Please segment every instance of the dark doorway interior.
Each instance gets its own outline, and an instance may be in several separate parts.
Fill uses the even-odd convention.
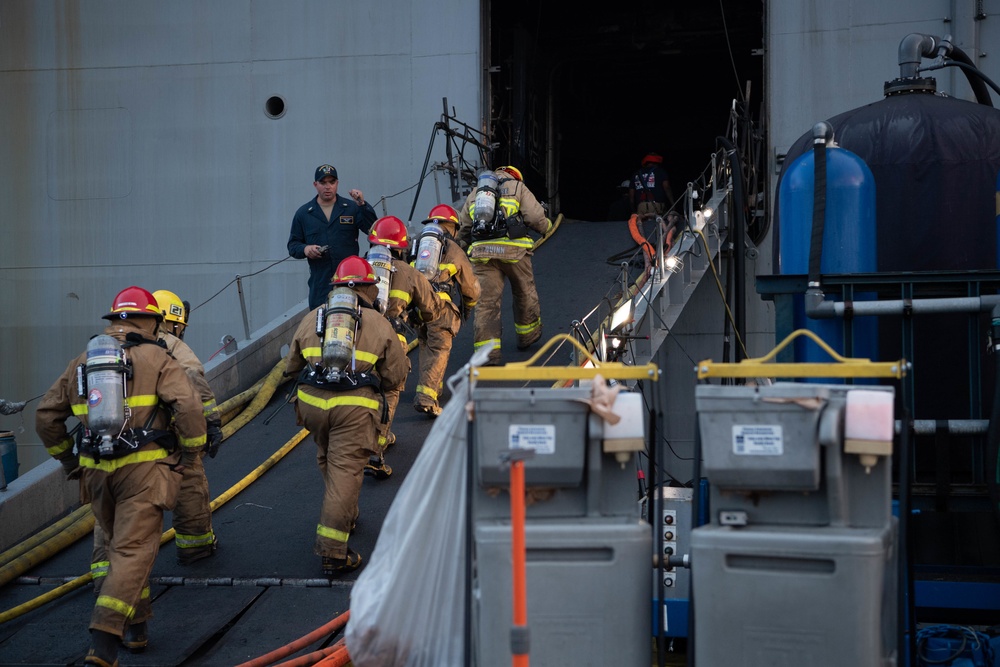
[[[651,151],[663,155],[675,195],[701,176],[718,146],[715,138],[725,134],[734,100],[756,120],[763,105],[763,3],[740,0],[694,3],[601,4],[595,8],[562,1],[494,3],[490,17],[493,66],[491,112],[498,148],[496,160],[522,164],[539,199],[560,202],[559,212],[569,219],[608,220],[621,183],[638,168],[641,157]],[[545,156],[551,151],[557,162],[557,182],[545,184]],[[550,126],[548,120],[550,106],[554,112]]]

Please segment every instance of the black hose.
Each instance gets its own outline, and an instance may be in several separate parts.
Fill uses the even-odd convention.
[[[826,154],[828,138],[832,129],[828,123],[820,122],[815,125],[813,130],[814,154],[814,183],[813,214],[810,245],[808,287],[820,287],[822,250],[825,221],[827,174]]]
[[[726,150],[730,165],[733,172],[733,198],[735,211],[734,222],[734,227],[732,231],[735,287],[732,297],[735,304],[734,315],[736,333],[740,340],[745,340],[745,256],[746,252],[745,239],[746,222],[744,186],[743,182],[742,161],[734,146],[727,138],[721,136],[716,139]],[[735,361],[740,362],[744,357],[744,351],[740,345],[736,345]]]
[[[952,49],[948,56],[959,64],[963,64],[967,66],[961,68],[967,79],[975,95],[977,102],[984,105],[993,106],[990,94],[984,81],[985,77],[976,67],[968,55],[957,46],[952,45]]]

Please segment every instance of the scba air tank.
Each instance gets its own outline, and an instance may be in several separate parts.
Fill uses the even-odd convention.
[[[391,252],[387,247],[379,245],[372,245],[367,252],[366,258],[373,269],[377,280],[378,294],[376,305],[380,312],[385,313],[387,308],[393,269]]]
[[[820,274],[873,273],[877,271],[877,244],[875,182],[871,171],[863,160],[853,153],[837,146],[832,140],[817,137],[814,150],[804,153],[794,160],[783,175],[779,191],[779,273],[810,275],[810,252],[816,202],[817,144],[824,153],[826,183],[818,193],[825,201],[822,211],[822,250],[818,269]],[[845,344],[845,323],[842,318],[814,319],[805,314],[804,296],[800,294],[793,297],[792,329],[808,329],[816,334],[838,354],[848,354]],[[876,359],[878,345],[877,322],[875,317],[859,317],[852,321],[852,345],[848,356]],[[794,342],[795,362],[828,362],[832,359],[826,352],[804,337],[800,337]],[[854,300],[873,299],[873,294],[854,294]],[[838,289],[836,294],[825,293],[827,299],[842,299]]]
[[[414,266],[417,270],[430,280],[435,279],[440,271],[441,256],[444,245],[445,235],[443,230],[437,223],[429,223],[424,228],[419,238]]]
[[[115,338],[102,334],[91,339],[87,346],[85,367],[87,408],[87,425],[94,439],[99,438],[98,448],[101,454],[110,454],[113,450],[114,443],[122,432],[125,424],[125,359],[123,347]]]
[[[354,291],[347,287],[335,287],[329,294],[324,313],[322,359],[324,379],[331,382],[336,382],[352,363],[358,317],[358,299]]]
[[[496,211],[496,202],[499,185],[499,180],[494,172],[487,170],[481,172],[477,180],[477,189],[474,204],[473,221],[475,225],[487,224],[493,221]]]

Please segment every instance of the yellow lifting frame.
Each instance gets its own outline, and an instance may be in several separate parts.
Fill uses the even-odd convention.
[[[908,364],[904,359],[888,362],[874,362],[865,358],[847,358],[838,354],[813,332],[806,329],[799,329],[788,335],[783,341],[764,357],[745,359],[737,363],[717,363],[707,360],[699,362],[697,366],[697,375],[698,379],[709,378],[797,377],[808,378],[892,378],[901,379],[906,375]],[[815,342],[833,358],[836,362],[767,363],[796,338],[800,336],[806,336]]]
[[[509,381],[552,380],[592,380],[597,374],[607,379],[626,380],[626,379],[658,381],[660,375],[658,367],[652,363],[639,366],[628,365],[617,362],[600,362],[574,338],[568,334],[558,334],[550,339],[529,359],[523,362],[514,362],[501,366],[470,366],[470,382],[484,380]],[[567,341],[576,347],[591,362],[592,366],[533,366],[553,345],[562,340]]]

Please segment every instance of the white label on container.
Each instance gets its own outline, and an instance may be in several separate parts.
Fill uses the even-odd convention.
[[[555,454],[555,425],[539,425],[529,424],[525,425],[511,424],[509,428],[509,449],[533,449],[536,454]]]
[[[771,425],[762,424],[758,425],[733,425],[732,429],[733,439],[733,453],[737,455],[754,455],[779,456],[783,454],[783,434],[781,425]]]

